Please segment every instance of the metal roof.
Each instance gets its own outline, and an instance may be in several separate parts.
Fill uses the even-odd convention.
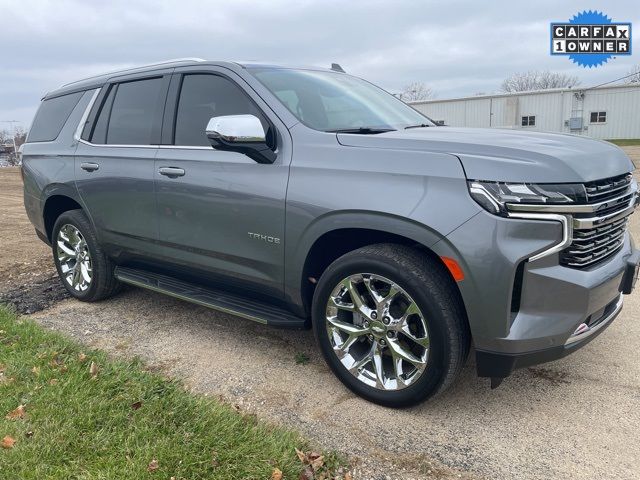
[[[527,91],[503,93],[487,94],[461,97],[457,97],[442,99],[436,99],[413,101],[407,103],[415,105],[434,103],[449,102],[480,99],[484,99],[510,97],[528,95],[539,95],[553,93],[571,92],[572,93],[599,90],[631,88],[640,88],[640,83],[630,83],[628,84],[618,84],[595,87],[584,87],[547,89]]]

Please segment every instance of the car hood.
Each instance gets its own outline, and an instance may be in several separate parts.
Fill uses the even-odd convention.
[[[557,183],[564,182],[585,182],[624,174],[634,169],[633,163],[621,149],[610,143],[575,135],[523,131],[519,130],[441,127],[429,127],[395,131],[371,135],[337,134],[339,143],[346,146],[398,150],[414,150],[454,154],[461,160],[467,179],[519,182]]]

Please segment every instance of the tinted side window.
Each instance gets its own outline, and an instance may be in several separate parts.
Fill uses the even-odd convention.
[[[122,83],[117,86],[108,122],[106,140],[106,144],[141,145],[146,145],[150,144],[155,115],[161,103],[162,81],[161,77],[145,80]]]
[[[35,142],[52,141],[57,138],[65,123],[71,113],[84,93],[83,91],[71,94],[49,99],[43,101],[35,117],[29,133],[28,142]]]
[[[262,115],[244,91],[231,81],[223,77],[209,74],[193,74],[184,76],[177,109],[174,141],[174,145],[205,146],[211,145],[206,136],[205,129],[210,118],[216,116],[247,114],[252,114],[262,119]],[[263,125],[267,124],[263,119]]]

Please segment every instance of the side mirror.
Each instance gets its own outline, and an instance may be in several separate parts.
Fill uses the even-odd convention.
[[[260,120],[254,115],[247,114],[245,115],[235,115],[212,117],[209,121],[206,128],[206,134],[214,149],[242,153],[248,156],[258,163],[274,163],[276,155],[267,143],[266,134]]]

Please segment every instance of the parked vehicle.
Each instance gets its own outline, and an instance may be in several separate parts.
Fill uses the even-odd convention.
[[[281,327],[312,328],[328,365],[346,386],[371,401],[397,407],[418,403],[452,385],[474,344],[478,376],[491,378],[494,388],[516,368],[558,359],[583,346],[612,323],[638,275],[639,255],[627,230],[628,220],[638,203],[638,187],[629,158],[615,145],[575,136],[505,130],[440,127],[388,93],[343,71],[195,60],[171,61],[71,83],[45,96],[23,148],[24,201],[39,238],[51,245],[56,267],[66,289],[80,301],[98,301],[114,295],[125,282],[263,323]]]

